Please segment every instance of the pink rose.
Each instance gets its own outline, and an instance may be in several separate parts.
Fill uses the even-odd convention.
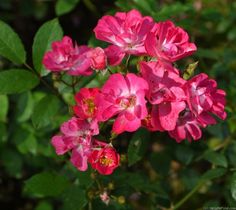
[[[141,62],[140,65],[141,73],[144,79],[148,82],[149,88],[146,94],[148,99],[151,104],[156,105],[158,104],[155,109],[152,109],[151,116],[151,120],[152,124],[154,130],[172,130],[174,129],[180,112],[185,109],[185,104],[186,96],[184,91],[182,87],[186,82],[177,74],[176,74],[174,70],[170,70],[164,66],[159,62]]]
[[[93,71],[90,67],[90,59],[88,58],[86,53],[90,50],[90,48],[86,46],[81,46],[77,47],[76,43],[74,47],[71,38],[67,36],[64,36],[62,40],[63,41],[56,41],[52,43],[52,50],[45,53],[43,60],[43,63],[48,70],[55,72],[65,71],[66,72],[70,75],[91,75]]]
[[[135,55],[145,54],[146,52],[144,45],[144,42],[146,38],[147,33],[151,30],[154,24],[151,17],[143,17],[138,10],[132,10],[126,13],[124,12],[118,12],[113,16],[108,15],[104,16],[99,20],[97,25],[94,30],[96,38],[110,43],[120,48],[122,52]]]
[[[90,154],[91,148],[92,147],[91,138],[93,135],[97,135],[99,133],[97,121],[91,121],[89,122],[86,120],[81,119],[73,117],[68,121],[62,124],[61,127],[61,135],[57,135],[53,137],[51,142],[55,149],[57,154],[61,155],[69,151],[70,150],[72,150],[72,154],[71,159],[72,164],[76,166],[79,170],[83,171],[87,169],[87,159]]]
[[[103,49],[99,47],[95,47],[97,48],[91,49],[92,50],[88,51],[87,56],[90,60],[91,64],[91,67],[96,70],[102,70],[106,68],[106,57],[105,53]]]
[[[145,118],[147,114],[145,94],[148,88],[147,82],[143,78],[139,77],[134,74],[130,73],[125,76],[119,73],[110,76],[104,85],[101,90],[101,94],[99,94],[97,98],[98,108],[98,121],[106,121],[112,117],[118,115],[113,125],[113,132],[118,134],[127,131],[132,132],[138,129],[141,125],[141,120]]]
[[[194,43],[190,43],[188,34],[182,28],[178,27],[177,27],[170,21],[164,21],[166,22],[161,22],[157,23],[152,31],[148,34],[145,42],[145,46],[147,53],[151,56],[159,58],[159,59],[168,61],[173,62],[190,55],[194,53],[197,49]]]
[[[175,129],[174,129],[171,131],[169,131],[169,135],[173,138],[179,143],[183,140],[186,139],[190,141],[193,139],[196,140],[200,139],[202,135],[202,132],[200,128],[201,125],[193,114],[193,113],[189,111],[186,109],[180,116],[177,121]]]
[[[225,97],[225,91],[221,90],[222,89],[217,89],[217,84],[215,80],[211,79],[209,79],[207,75],[203,73],[202,73],[198,75],[197,75],[191,79],[187,81],[187,82],[184,87],[185,93],[186,91],[188,105],[190,109],[199,119],[203,124],[215,124],[216,122],[214,119],[210,114],[210,113],[214,114],[223,120],[226,118],[225,106],[226,102]]]
[[[122,60],[125,56],[125,54],[120,47],[113,45],[111,45],[104,49],[104,50],[107,57],[108,64],[111,66],[115,66],[120,64],[122,61]]]

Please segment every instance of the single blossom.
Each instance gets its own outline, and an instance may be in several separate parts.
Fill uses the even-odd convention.
[[[63,41],[56,41],[52,43],[52,50],[45,53],[43,60],[43,63],[46,68],[51,71],[56,72],[66,71],[69,75],[76,75],[74,76],[81,75],[90,75],[92,74],[91,63],[90,58],[87,57],[87,54],[90,50],[90,48],[86,46],[77,46],[77,44],[73,45],[72,39],[68,36],[64,36],[62,40]]]
[[[146,95],[150,103],[154,105],[158,105],[151,113],[151,120],[153,129],[162,130],[172,130],[174,129],[180,112],[185,109],[186,104],[185,103],[186,97],[183,89],[182,88],[185,82],[179,75],[174,72],[176,71],[171,71],[166,68],[159,62],[141,62],[140,65],[141,73],[144,79],[148,82],[149,88]]]
[[[120,48],[122,52],[135,55],[145,54],[146,52],[144,45],[144,42],[146,38],[147,33],[153,28],[154,24],[152,18],[147,16],[143,17],[138,10],[132,10],[126,13],[124,12],[118,12],[113,16],[108,15],[104,16],[99,20],[97,25],[94,30],[96,38],[110,43]]]
[[[95,102],[95,100],[99,92],[99,89],[97,88],[82,88],[77,94],[76,92],[75,98],[76,104],[73,108],[74,111],[77,116],[82,119],[95,119],[97,114],[97,106]]]
[[[187,81],[187,82],[184,87],[185,93],[186,91],[188,105],[190,109],[198,118],[203,124],[215,124],[216,122],[214,118],[210,115],[210,113],[214,114],[223,120],[226,118],[225,106],[226,102],[225,97],[225,91],[221,90],[222,89],[217,89],[217,84],[215,80],[211,79],[209,79],[207,75],[203,73],[202,73],[198,75],[197,75],[191,79]]]
[[[164,21],[166,22],[161,22],[157,23],[152,31],[148,34],[145,42],[145,46],[147,53],[151,56],[156,57],[162,60],[165,60],[170,62],[174,62],[180,59],[190,55],[194,53],[197,49],[194,43],[190,43],[189,41],[189,37],[186,31],[179,27],[177,27],[170,21]]]
[[[87,52],[87,56],[90,60],[91,64],[91,67],[96,70],[103,70],[105,69],[107,65],[106,62],[107,64],[106,58],[107,60],[105,53],[103,49],[99,47],[95,47],[97,48],[91,49],[91,50]]]
[[[185,139],[191,141],[192,139],[197,140],[201,138],[202,134],[201,127],[200,129],[201,124],[199,123],[197,119],[191,111],[188,110],[190,109],[185,109],[180,115],[177,121],[175,129],[171,131],[169,131],[169,135],[173,138],[179,143]]]
[[[147,116],[146,102],[145,97],[145,93],[148,88],[147,82],[143,78],[139,77],[132,73],[130,73],[125,76],[119,73],[110,76],[104,85],[101,90],[101,94],[99,94],[97,98],[98,106],[98,121],[106,121],[112,117],[118,115],[113,125],[113,132],[118,134],[127,131],[132,132],[138,129],[141,125],[141,120]]]
[[[78,170],[85,171],[87,168],[87,161],[88,157],[90,154],[92,145],[91,142],[91,138],[93,135],[97,135],[99,133],[97,121],[90,121],[90,122],[86,120],[73,117],[68,121],[62,124],[61,127],[61,135],[57,135],[53,137],[51,142],[55,149],[58,155],[62,155],[70,150],[72,150],[72,154],[71,159],[72,164],[76,166]]]
[[[118,153],[116,151],[114,147],[113,147],[109,144],[104,144],[103,141],[100,145],[99,143],[98,146],[93,148],[93,150],[88,160],[91,165],[93,169],[97,170],[100,174],[107,175],[111,174],[119,165],[120,157]],[[97,143],[100,141],[96,141]]]

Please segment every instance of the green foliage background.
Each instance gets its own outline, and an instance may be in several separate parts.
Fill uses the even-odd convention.
[[[154,0],[46,0],[0,0],[0,83],[0,197],[1,209],[22,210],[50,210],[54,209],[65,210],[128,210],[135,209],[139,210],[176,209],[191,210],[222,206],[229,207],[236,207],[236,68],[236,2],[228,0],[191,0],[187,1],[162,0],[158,1]],[[205,129],[201,140],[190,143],[186,141],[178,144],[164,133],[148,133],[144,128],[133,134],[125,133],[119,136],[114,142],[115,146],[122,155],[121,167],[111,176],[99,176],[91,170],[80,172],[73,168],[68,160],[68,156],[57,157],[50,143],[51,136],[58,132],[60,124],[70,117],[70,108],[66,103],[73,104],[73,95],[71,89],[57,82],[57,78],[53,78],[43,67],[41,61],[44,52],[49,49],[52,41],[61,39],[63,33],[72,37],[80,44],[87,44],[91,46],[104,45],[100,41],[96,41],[92,30],[101,16],[105,14],[113,14],[117,11],[127,11],[134,8],[138,9],[145,15],[150,15],[157,21],[170,19],[187,30],[198,47],[198,51],[191,57],[177,63],[178,67],[183,70],[191,63],[199,61],[196,73],[205,72],[218,81],[218,86],[227,92],[227,110],[228,116],[226,121]],[[107,76],[93,75],[81,79],[75,88],[101,86],[105,80]],[[112,197],[111,204],[107,206],[101,202],[98,195],[103,189],[107,189]],[[109,125],[102,134],[104,137],[109,136]],[[63,77],[70,84],[71,78]]]

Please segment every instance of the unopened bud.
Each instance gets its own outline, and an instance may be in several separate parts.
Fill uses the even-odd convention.
[[[110,182],[108,185],[108,189],[111,190],[115,189],[114,188],[114,184]]]
[[[117,202],[120,204],[124,204],[125,202],[125,197],[124,196],[120,196],[117,198]]]

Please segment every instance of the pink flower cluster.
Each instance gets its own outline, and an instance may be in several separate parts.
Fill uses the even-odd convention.
[[[73,76],[82,75],[86,76],[93,73],[93,69],[102,70],[121,64],[127,55],[140,56],[144,59],[137,64],[138,68],[137,73],[123,73],[118,71],[112,74],[101,88],[82,88],[75,96],[74,116],[61,126],[61,134],[53,137],[52,142],[57,154],[61,155],[71,150],[71,163],[81,171],[87,170],[88,164],[102,174],[111,174],[119,164],[119,155],[111,144],[99,141],[94,136],[99,135],[99,123],[114,122],[112,128],[112,134],[117,135],[123,132],[134,132],[143,126],[152,131],[167,131],[171,137],[180,142],[187,138],[189,141],[201,139],[202,133],[201,128],[217,123],[214,115],[223,120],[226,118],[225,105],[225,92],[217,87],[217,82],[203,73],[199,74],[188,80],[183,79],[178,69],[174,67],[173,62],[188,56],[197,50],[195,44],[190,42],[187,32],[176,26],[170,21],[155,23],[151,17],[143,17],[136,9],[128,12],[118,12],[113,16],[106,15],[101,18],[94,30],[97,39],[102,40],[111,44],[105,50],[99,47],[93,48],[82,46],[73,45],[72,40],[66,36],[60,41],[52,43],[52,51],[47,52],[44,57],[43,62],[46,68],[51,71],[58,72],[64,71]]]

